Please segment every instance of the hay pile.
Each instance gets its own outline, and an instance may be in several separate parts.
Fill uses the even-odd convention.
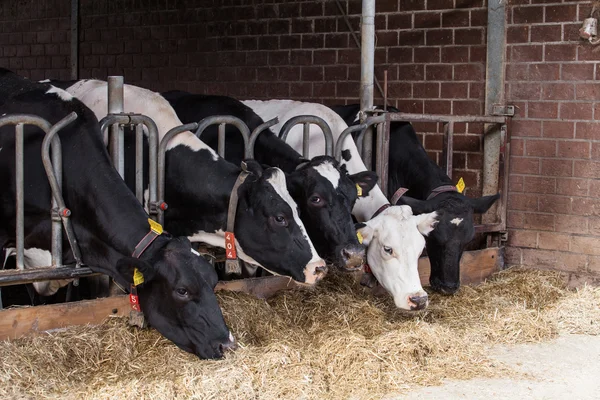
[[[466,379],[478,376],[486,377],[512,373],[510,368],[491,361],[486,355],[490,346],[497,343],[516,343],[546,340],[555,336],[561,328],[573,333],[600,334],[600,288],[585,288],[577,292],[568,291],[557,274],[539,271],[511,270],[500,273],[481,286],[462,288],[458,295],[451,297],[432,296],[430,309],[418,316],[408,316],[396,310],[390,298],[374,298],[345,276],[332,276],[315,291],[283,293],[268,301],[258,300],[241,294],[218,293],[228,323],[242,347],[222,361],[203,361],[179,350],[155,331],[131,328],[121,319],[114,318],[99,327],[81,327],[0,344],[0,398],[52,398],[75,399],[142,398],[278,399],[379,398],[391,393],[401,393],[411,386],[439,384],[445,378]]]

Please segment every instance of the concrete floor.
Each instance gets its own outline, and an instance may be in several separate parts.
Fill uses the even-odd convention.
[[[572,335],[563,335],[549,343],[508,346],[499,346],[493,350],[493,358],[511,366],[524,374],[522,379],[475,379],[467,381],[447,381],[441,386],[420,388],[395,399],[415,400],[452,399],[487,400],[495,399],[591,400],[600,400],[600,336]]]

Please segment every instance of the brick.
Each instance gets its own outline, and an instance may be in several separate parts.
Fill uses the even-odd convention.
[[[425,8],[425,4],[426,3],[421,0],[400,0],[400,11],[407,11],[424,10]]]
[[[424,80],[425,65],[421,64],[410,64],[408,65],[402,65],[399,69],[398,79],[400,80],[417,81]]]
[[[570,215],[565,215],[557,214],[555,220],[555,228],[557,232],[585,234],[588,230],[587,226],[589,217],[585,217]]]
[[[462,29],[460,28],[455,30],[454,35],[454,41],[456,45],[475,45],[484,43],[484,33],[483,29],[478,28],[474,28]]]
[[[423,113],[424,107],[424,101],[415,99],[407,99],[405,100],[397,100],[397,108],[404,112],[413,113]]]
[[[508,26],[506,34],[506,41],[508,44],[519,43],[529,43],[529,26],[522,26]]]
[[[538,237],[538,247],[541,249],[555,250],[564,251],[568,251],[571,237],[571,235],[561,233],[543,232],[539,232]]]
[[[377,45],[381,47],[394,47],[399,45],[398,32],[396,31],[388,31],[384,32],[377,32]],[[327,38],[326,41],[326,47],[330,47],[327,44]]]
[[[440,83],[423,83],[417,82],[419,83],[414,83],[413,88],[413,98],[439,98],[440,94]]]
[[[512,124],[512,135],[519,137],[540,137],[542,130],[542,125],[541,121],[521,120],[514,120]]]
[[[453,70],[451,65],[427,65],[425,72],[426,72],[425,76],[427,81],[446,80],[452,80],[452,72]]]
[[[528,24],[539,23],[543,22],[544,14],[544,7],[540,6],[535,6],[531,7],[512,7],[512,22],[515,24]]]
[[[600,255],[600,246],[598,246],[599,238],[594,236],[595,237],[583,236],[573,236],[571,240],[571,251],[577,253],[593,255]]]
[[[576,45],[572,44],[545,44],[544,59],[547,61],[573,61],[577,59],[576,54],[577,49]]]
[[[587,196],[589,191],[589,182],[587,179],[569,178],[557,178],[557,194],[569,195],[574,196]]]
[[[526,147],[525,156],[551,157],[556,156],[556,141],[552,140],[532,140],[530,139],[526,141]]]
[[[529,65],[529,69],[528,72],[530,80],[541,81],[553,81],[559,79],[560,64],[556,63],[537,63]]]
[[[571,139],[574,138],[574,123],[565,121],[543,121],[543,137],[562,138],[567,138]]]
[[[507,64],[506,69],[506,78],[507,82],[516,81],[528,80],[528,66],[520,64]]]
[[[562,213],[568,214],[570,211],[570,198],[563,196],[545,195],[540,198],[538,207],[540,212],[551,213],[555,214]]]
[[[581,197],[576,197],[572,199],[572,213],[576,215],[589,216],[600,216],[600,200],[596,199]]]
[[[457,115],[479,115],[482,113],[483,105],[481,101],[467,100],[454,100],[453,103],[453,113]]]
[[[408,29],[412,27],[412,15],[408,14],[389,14],[387,20],[387,29],[390,30],[404,29]],[[439,15],[437,15],[438,21],[437,25],[434,21],[427,21],[431,25],[421,26],[416,26],[414,28],[427,27],[439,27],[440,25],[439,21],[440,19]],[[419,13],[415,15],[415,25],[417,24],[417,17],[424,14]],[[338,22],[338,30],[340,25],[344,25]],[[336,12],[337,15],[337,9]]]
[[[477,135],[454,135],[454,151],[465,151],[476,152],[481,150],[481,137]]]
[[[436,29],[432,30],[426,30],[426,38],[425,43],[430,46],[437,45],[444,45],[453,44],[453,31],[450,29]]]
[[[557,42],[561,41],[562,37],[562,29],[561,25],[535,25],[531,27],[531,42],[544,42],[542,43],[551,42]]]
[[[427,3],[427,9],[430,10],[437,10],[452,9],[454,6],[454,1],[452,0],[429,0]]]
[[[596,236],[600,236],[600,218],[591,217],[587,217],[586,220],[588,223],[589,229],[589,233]],[[580,232],[582,231],[576,233],[586,234],[587,233],[586,231]],[[584,218],[585,217],[578,217],[580,218]]]
[[[592,120],[593,110],[593,103],[560,103],[560,118],[563,119],[588,120]]]
[[[390,97],[395,97],[402,98],[411,97],[412,89],[412,84],[405,82],[390,82],[388,88]]]
[[[531,266],[537,268],[543,267],[548,268],[558,269],[566,271],[580,271],[584,270],[587,262],[587,256],[578,254],[556,251],[533,249],[522,249],[522,255],[523,265]]]
[[[599,198],[600,196],[600,181],[596,179],[590,179],[589,181],[590,185],[589,190],[589,196],[593,198]]]
[[[558,118],[558,103],[554,102],[538,102],[530,101],[527,106],[528,118],[535,118],[554,119]]]
[[[510,62],[538,62],[543,60],[543,45],[511,45],[510,47],[511,55]]]
[[[452,108],[452,102],[444,100],[426,100],[424,103],[424,112],[428,114],[451,114]]]
[[[413,63],[413,49],[409,47],[396,47],[394,48],[388,48],[388,63]],[[360,53],[359,56],[360,58]]]
[[[600,123],[594,122],[577,122],[576,125],[575,138],[580,139],[585,139],[600,140]]]
[[[594,77],[594,64],[563,64],[562,69],[561,78],[564,80],[592,80]],[[585,85],[577,85],[577,87],[582,86],[587,86]]]
[[[516,100],[539,100],[541,95],[541,83],[516,83],[510,85],[510,94],[509,98]]]
[[[546,84],[543,84],[542,91],[542,100],[569,100],[574,99],[575,92],[573,84],[567,83],[550,83]]]
[[[510,228],[522,228],[524,224],[524,213],[522,212],[517,212],[510,210],[509,210],[507,214],[507,226]]]
[[[554,231],[554,215],[535,213],[525,213],[524,218],[524,225],[523,225],[525,229],[530,229],[550,231]]]
[[[507,246],[515,246],[529,248],[537,248],[537,232],[528,231],[520,230],[509,230],[508,237]]]
[[[543,176],[556,176],[569,177],[573,176],[573,161],[569,160],[543,159],[541,161],[541,167],[540,169]]]
[[[446,99],[463,98],[463,99],[468,97],[468,91],[469,87],[467,83],[442,82],[441,85],[441,97]]]
[[[463,63],[469,61],[469,48],[464,46],[443,46],[441,53],[441,62],[446,63]]]
[[[586,159],[590,158],[590,142],[586,141],[558,141],[558,151],[557,153],[558,157],[567,158],[579,158]]]
[[[465,27],[469,26],[470,22],[470,15],[468,10],[454,10],[442,13],[442,27]]]
[[[511,192],[523,192],[523,186],[524,176],[514,175],[510,177],[508,191]]]
[[[483,79],[484,75],[484,70],[482,65],[476,64],[455,64],[454,67],[454,81],[478,81]]]
[[[399,44],[402,46],[417,46],[425,44],[425,35],[424,31],[409,31],[399,31]]]
[[[600,84],[594,83],[586,83],[584,84],[575,84],[575,90],[576,98],[579,100],[597,100],[600,96]]]
[[[474,99],[472,98],[479,99],[481,102],[484,98],[485,92],[485,87],[483,83],[479,83],[471,82],[469,84],[469,98]]]
[[[514,156],[523,156],[524,154],[524,142],[526,142],[522,139],[514,138],[515,137],[511,138],[511,155]]]
[[[549,6],[545,7],[545,22],[571,22],[577,19],[577,7],[576,3],[571,5],[559,5]]]
[[[574,163],[574,177],[593,178],[598,178],[600,175],[600,162],[592,161],[587,161],[576,160]]]
[[[533,176],[524,176],[523,179],[523,185],[525,190],[529,193],[535,193],[554,194],[556,191],[556,179],[552,178]]]

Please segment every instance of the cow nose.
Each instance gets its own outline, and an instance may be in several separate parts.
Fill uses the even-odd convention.
[[[230,331],[228,339],[226,342],[219,344],[219,349],[221,354],[224,354],[226,350],[227,351],[232,351],[237,349],[237,343]]]
[[[412,311],[421,310],[428,306],[428,298],[427,294],[416,294],[414,295],[410,295],[409,298],[409,303],[411,310]]]
[[[360,268],[364,264],[366,251],[366,247],[362,245],[350,244],[342,248],[341,252],[342,264],[343,269],[352,271]]]

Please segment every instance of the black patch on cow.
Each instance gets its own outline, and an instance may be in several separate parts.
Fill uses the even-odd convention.
[[[351,154],[350,150],[347,149],[342,151],[342,157],[346,162],[350,161],[352,157]]]

